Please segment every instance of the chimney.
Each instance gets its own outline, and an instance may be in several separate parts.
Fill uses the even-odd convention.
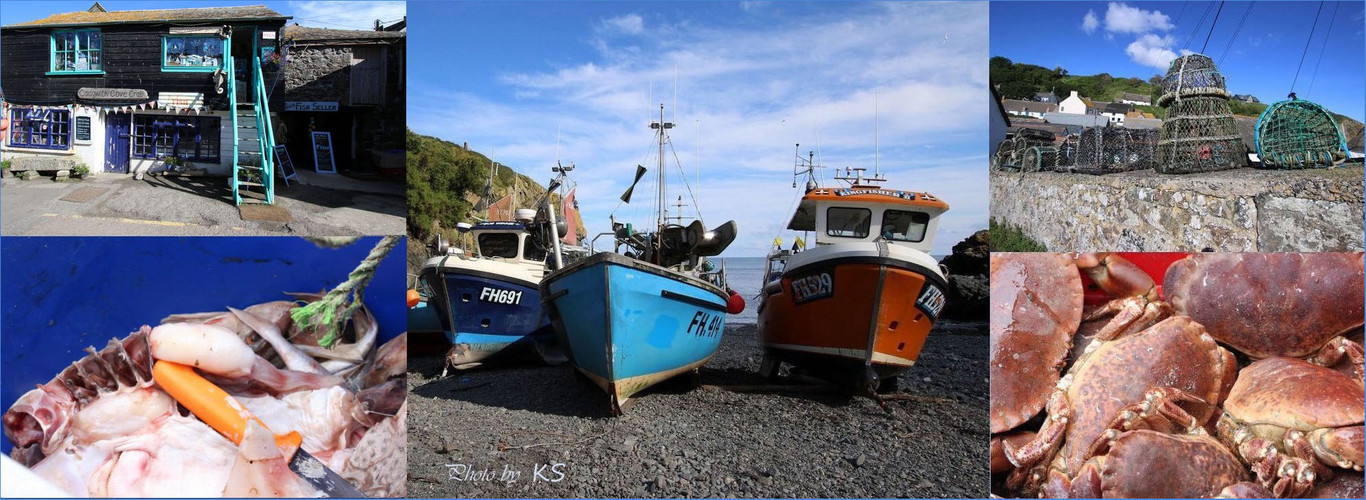
[[[1079,97],[1077,91],[1074,90],[1070,92],[1072,98],[1073,97]]]

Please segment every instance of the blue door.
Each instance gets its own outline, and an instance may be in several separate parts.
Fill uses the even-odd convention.
[[[129,139],[131,128],[131,117],[128,113],[106,114],[105,156],[104,172],[129,173],[130,147]]]

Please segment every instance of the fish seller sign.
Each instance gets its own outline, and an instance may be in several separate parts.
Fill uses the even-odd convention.
[[[335,112],[339,110],[339,106],[338,102],[286,101],[284,111],[291,111],[316,112]]]

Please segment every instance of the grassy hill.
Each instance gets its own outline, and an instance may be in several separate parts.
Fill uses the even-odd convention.
[[[454,229],[459,222],[474,222],[477,215],[473,210],[489,177],[490,161],[485,155],[448,141],[415,133],[407,130],[407,232],[414,243],[429,241],[438,232],[451,241],[459,241]],[[493,201],[514,192],[520,208],[528,208],[545,193],[546,186],[499,163],[493,178]],[[575,228],[581,236],[586,235],[582,220],[573,221]],[[421,245],[410,245],[410,255],[414,248]],[[558,204],[558,195],[551,198]]]

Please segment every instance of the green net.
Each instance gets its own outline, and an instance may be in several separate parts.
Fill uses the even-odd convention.
[[[1212,60],[1201,54],[1189,54],[1173,61],[1163,81],[1164,94],[1159,98],[1158,104],[1167,108],[1167,117],[1163,122],[1157,142],[1157,161],[1154,167],[1157,172],[1178,174],[1215,171],[1245,166],[1247,162],[1246,148],[1238,132],[1236,123],[1228,104],[1229,95],[1225,89],[1224,77],[1218,72]]]
[[[1347,157],[1345,138],[1332,114],[1319,105],[1309,101],[1294,99],[1275,103],[1264,110],[1257,122],[1255,132],[1256,146],[1262,167],[1282,169],[1327,168],[1344,161]]]

